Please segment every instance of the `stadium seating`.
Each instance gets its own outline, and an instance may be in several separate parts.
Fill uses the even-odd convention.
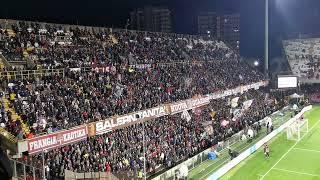
[[[318,38],[312,38],[310,39],[299,39],[287,40],[283,41],[284,48],[286,56],[292,70],[293,74],[299,76],[302,81],[305,80],[319,80],[320,73],[319,70],[320,47],[320,39]]]
[[[213,40],[205,40],[195,36],[127,31],[97,33],[77,28],[65,28],[47,24],[43,27],[36,23],[27,24],[22,22],[12,25],[12,30],[1,33],[12,35],[6,35],[6,41],[0,49],[10,61],[27,59],[37,64],[36,68],[69,68],[65,80],[60,77],[42,77],[39,84],[31,79],[26,82],[12,79],[6,82],[14,84],[14,88],[2,87],[9,92],[13,92],[20,97],[13,104],[17,112],[27,124],[32,127],[39,125],[40,119],[46,119],[45,123],[49,123],[45,131],[50,127],[50,131],[77,125],[87,122],[101,119],[115,115],[120,115],[166,103],[190,98],[198,94],[207,94],[212,92],[258,81],[264,78],[259,72],[255,71],[244,63],[239,61],[238,57],[224,43]],[[31,128],[32,133],[41,133],[43,130]],[[52,105],[60,105],[56,112],[52,112]],[[76,68],[89,68],[89,72],[80,71]],[[52,94],[50,99],[45,94]],[[107,96],[98,99],[102,94]],[[74,116],[80,112],[81,116]],[[55,100],[53,104],[48,102]],[[96,108],[86,108],[92,106]]]
[[[0,30],[1,37],[0,50],[6,59],[11,62],[28,62],[22,69],[64,69],[64,75],[45,74],[40,76],[33,75],[26,79],[2,77],[1,87],[4,92],[2,99],[3,114],[1,121],[8,131],[20,138],[29,138],[45,132],[50,133],[80,125],[134,112],[207,94],[257,82],[266,79],[262,74],[249,66],[235,53],[222,42],[197,36],[104,29],[99,29],[27,22],[12,23],[10,28]],[[214,145],[235,133],[249,126],[254,122],[279,109],[283,103],[280,99],[276,100],[274,95],[267,96],[264,91],[253,90],[240,96],[239,104],[249,101],[252,108],[237,108],[230,110],[229,98],[214,100],[207,106],[188,112],[192,119],[187,121],[178,114],[161,117],[145,122],[146,140],[147,168],[148,176],[170,167]],[[110,171],[118,177],[131,178],[143,169],[141,123],[130,126],[90,138],[86,141],[57,148],[45,153],[46,164],[49,168],[50,177],[62,176],[65,169],[77,172]],[[29,162],[38,167],[40,154],[27,157]]]
[[[213,100],[208,107],[203,107],[193,111],[189,111],[191,118],[190,120],[182,118],[179,114],[172,116],[166,116],[145,122],[144,125],[145,131],[147,167],[148,176],[167,168],[174,166],[178,163],[206,149],[231,136],[242,129],[246,129],[255,122],[272,113],[284,106],[283,93],[266,95],[262,90],[252,90],[240,96],[236,106],[231,108],[230,101],[233,97],[223,99]],[[137,172],[142,171],[143,167],[142,140],[143,125],[139,123],[125,128],[116,130],[99,136],[92,137],[85,141],[53,150],[46,153],[47,164],[50,168],[50,177],[62,176],[64,168],[77,172],[87,172],[110,171],[118,177],[129,179],[137,176]],[[241,109],[242,113],[237,119],[233,119],[235,114],[229,112],[233,109]],[[242,104],[249,100],[253,100],[249,108],[244,110]],[[207,126],[212,126],[214,131],[208,131]],[[35,155],[32,159],[40,159],[39,155]],[[227,119],[227,124],[221,123]],[[215,112],[213,116],[211,112]]]

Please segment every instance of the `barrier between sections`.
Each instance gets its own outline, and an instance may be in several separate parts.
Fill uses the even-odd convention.
[[[264,144],[264,143],[269,141],[270,140],[285,129],[287,127],[294,121],[298,118],[300,118],[305,112],[310,110],[312,109],[312,105],[309,105],[301,110],[300,112],[288,121],[282,125],[278,128],[273,131],[254,145],[249,148],[238,156],[223,166],[215,172],[208,177],[207,180],[216,180],[221,177],[238,164],[243,160],[249,156],[253,153]]]

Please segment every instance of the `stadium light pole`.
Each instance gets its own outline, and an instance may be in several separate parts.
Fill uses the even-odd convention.
[[[142,125],[143,123],[143,158],[144,156],[143,168],[144,174],[143,172],[144,178],[144,180],[146,180],[146,159],[145,144],[145,126],[143,121]]]
[[[269,63],[268,54],[269,50],[268,49],[268,43],[269,45],[268,40],[269,33],[268,30],[268,17],[269,11],[268,7],[269,3],[269,0],[265,0],[265,73],[267,76]]]

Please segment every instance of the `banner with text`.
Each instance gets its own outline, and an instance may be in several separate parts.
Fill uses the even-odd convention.
[[[29,154],[40,152],[45,150],[49,150],[55,148],[71,143],[77,142],[83,140],[87,138],[87,129],[86,125],[78,127],[69,130],[65,130],[56,132],[51,134],[41,136],[33,138],[28,140],[28,150]]]
[[[182,112],[186,110],[188,110],[192,109],[206,105],[210,103],[210,98],[209,96],[205,96],[207,97],[195,98],[186,100],[175,103],[170,104],[170,113],[171,115]]]
[[[126,115],[123,116],[110,118],[102,121],[91,123],[89,126],[89,135],[92,135],[103,134],[118,128],[124,127],[143,121],[158,117],[164,116],[169,114],[168,109],[167,111],[167,106],[164,105],[162,106],[140,111]]]

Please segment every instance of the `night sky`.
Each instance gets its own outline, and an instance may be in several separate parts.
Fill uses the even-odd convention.
[[[0,8],[0,18],[23,19],[28,20],[75,24],[88,25],[94,25],[110,27],[119,27],[123,28],[132,9],[149,5],[168,7],[171,11],[173,16],[173,26],[174,32],[192,34],[196,33],[197,29],[196,19],[197,15],[200,11],[213,11],[221,13],[241,13],[241,55],[248,57],[254,57],[263,58],[264,42],[264,0],[76,0],[38,0],[18,1],[2,0]],[[281,39],[294,32],[311,33],[320,33],[320,0],[270,0],[270,6],[269,28],[270,36],[270,57],[273,58],[281,55]]]

